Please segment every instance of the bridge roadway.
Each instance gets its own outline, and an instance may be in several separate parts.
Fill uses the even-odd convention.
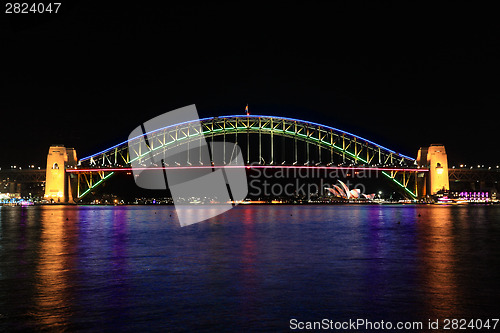
[[[45,182],[46,174],[46,169],[19,169],[0,169],[0,182],[11,182],[20,184],[31,183],[38,183]]]
[[[474,169],[466,168],[449,168],[449,182],[481,182],[496,183],[500,182],[500,169],[496,168],[489,169],[473,168]]]
[[[217,165],[219,166],[211,165],[192,165],[190,166],[176,166],[154,167],[97,167],[93,168],[83,167],[84,168],[78,167],[71,169],[66,169],[66,172],[72,173],[93,172],[129,172],[135,170],[174,170],[199,169],[235,168],[256,169],[299,169],[322,170],[341,170],[364,171],[390,171],[413,172],[427,172],[430,170],[426,168],[412,168],[384,167],[350,166],[315,166],[293,165]]]

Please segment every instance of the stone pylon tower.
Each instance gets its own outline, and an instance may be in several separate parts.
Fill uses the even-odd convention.
[[[421,147],[418,152],[417,159],[417,163],[419,167],[430,168],[425,180],[425,186],[419,186],[419,197],[423,197],[427,195],[433,195],[440,191],[449,191],[448,163],[447,158],[447,154],[444,145],[436,144],[432,144],[428,147]]]
[[[67,148],[62,145],[53,145],[49,148],[49,152],[47,158],[46,174],[45,193],[44,198],[50,202],[59,203],[72,203],[73,201],[70,178],[66,173],[66,168],[71,167],[75,167],[77,163],[77,158],[75,148]]]

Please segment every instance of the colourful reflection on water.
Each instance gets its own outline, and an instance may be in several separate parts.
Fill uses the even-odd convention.
[[[303,320],[330,318],[348,319],[362,316],[374,320],[422,320],[452,317],[494,315],[498,313],[498,282],[500,278],[500,238],[499,207],[373,206],[273,206],[240,206],[221,216],[181,229],[173,216],[173,207],[18,207],[0,208],[0,331],[27,330],[71,331],[76,330],[103,331],[126,330],[184,331],[250,331],[254,330],[285,331],[289,316],[302,316]]]
[[[432,207],[432,209],[421,209],[420,224],[419,222],[420,257],[422,261],[421,279],[429,316],[433,319],[454,318],[460,318],[461,313],[460,304],[458,297],[458,289],[455,271],[457,268],[457,262],[454,251],[455,241],[452,230],[455,223],[460,223],[457,219],[452,217],[450,207]]]
[[[242,242],[242,250],[241,254],[242,258],[242,266],[239,278],[241,281],[241,291],[242,297],[246,301],[241,303],[240,317],[249,320],[258,320],[253,315],[258,312],[255,311],[256,303],[255,291],[259,289],[259,279],[256,270],[257,244],[255,236],[255,211],[246,207],[245,206],[242,216],[243,231]]]
[[[73,270],[74,266],[75,241],[78,235],[75,232],[74,225],[78,223],[75,210],[69,209],[54,209],[45,209],[41,216],[41,226],[42,232],[40,240],[39,259],[37,272],[35,302],[35,317],[42,327],[51,327],[57,330],[65,330],[69,324],[69,319],[73,313],[73,309],[71,289],[76,282],[70,274]]]

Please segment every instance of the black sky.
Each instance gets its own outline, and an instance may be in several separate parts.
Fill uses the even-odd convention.
[[[419,147],[435,143],[446,144],[451,163],[500,164],[498,144],[500,93],[500,55],[499,24],[494,7],[480,6],[473,2],[426,3],[356,2],[345,3],[304,1],[274,4],[254,2],[214,4],[210,3],[142,4],[63,3],[58,14],[1,15],[0,28],[1,69],[0,74],[0,166],[35,164],[43,166],[49,145],[57,142],[75,147],[80,158],[125,140],[132,128],[157,115],[189,104],[196,104],[200,116],[241,114],[248,102],[251,113],[294,117],[326,124],[357,134],[407,155],[415,156]]]

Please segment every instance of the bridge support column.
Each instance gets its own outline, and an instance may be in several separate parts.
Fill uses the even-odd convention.
[[[49,148],[49,152],[47,158],[45,193],[44,198],[50,202],[59,203],[73,203],[72,188],[72,183],[74,183],[70,175],[66,173],[66,167],[75,167],[77,163],[77,158],[75,148],[67,148],[62,145],[54,145]]]
[[[418,152],[417,159],[417,163],[419,167],[429,168],[428,174],[425,178],[425,184],[419,187],[418,197],[424,197],[428,195],[434,195],[441,191],[445,192],[449,191],[449,182],[448,167],[447,154],[444,145],[436,144],[432,144],[428,147],[421,147]]]

